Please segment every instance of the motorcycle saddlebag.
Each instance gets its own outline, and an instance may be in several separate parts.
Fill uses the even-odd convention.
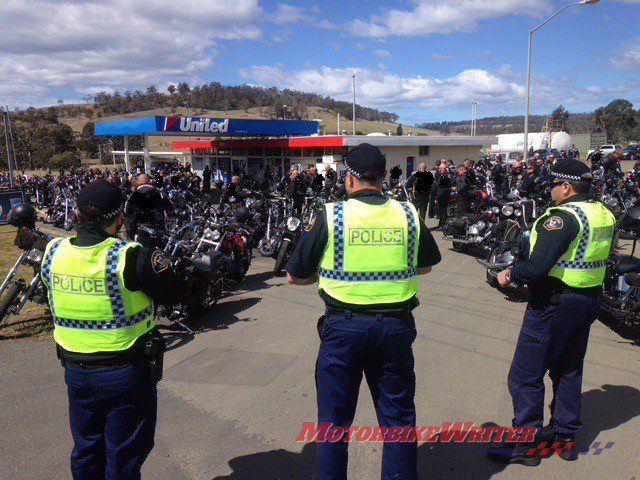
[[[445,236],[450,237],[458,238],[465,237],[468,225],[468,220],[463,217],[457,217],[455,218],[450,218],[446,220],[444,231]]]

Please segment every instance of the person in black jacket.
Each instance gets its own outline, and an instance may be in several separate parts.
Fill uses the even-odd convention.
[[[440,230],[444,227],[447,217],[447,209],[450,199],[451,175],[447,162],[442,162],[439,167],[438,178],[436,185],[436,196],[435,198],[436,214],[438,216],[439,222],[435,230]]]
[[[426,163],[421,163],[418,167],[418,171],[414,172],[408,180],[407,185],[408,189],[414,188],[414,200],[413,202],[421,218],[424,220],[425,218],[429,202],[429,194],[434,182],[434,175],[430,172],[426,170]]]
[[[163,191],[158,189],[152,185],[149,175],[145,174],[140,174],[137,179],[135,189],[126,202],[124,210],[125,218],[124,222],[125,232],[128,238],[133,239],[137,231],[138,226],[144,224],[152,226],[160,229],[164,229],[165,215],[173,209],[171,202],[165,195]]]
[[[317,172],[317,168],[314,166],[310,166],[308,170],[308,174],[306,179],[308,188],[310,188],[313,192],[317,194],[323,191],[325,179],[321,174]]]
[[[306,184],[295,165],[290,167],[290,172],[281,179],[278,188],[285,193],[285,195],[293,201],[293,214],[300,217],[302,212],[302,208],[306,191]]]

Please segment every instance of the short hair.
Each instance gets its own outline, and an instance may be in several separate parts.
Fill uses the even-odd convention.
[[[572,186],[573,190],[578,194],[586,194],[590,193],[592,185],[588,182],[580,181],[569,181],[568,183]]]
[[[360,180],[368,184],[376,184],[383,180],[386,175],[386,169],[381,171],[367,171],[361,175]]]

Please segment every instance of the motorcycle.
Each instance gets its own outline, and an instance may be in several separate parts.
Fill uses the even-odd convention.
[[[634,256],[638,237],[640,233],[640,207],[635,207],[624,214],[617,224],[618,234],[624,232],[631,235],[633,239],[632,251],[630,255],[618,253],[613,253],[608,257],[603,292],[603,299],[601,309],[601,314],[619,324],[632,330],[640,336],[640,259]]]
[[[476,259],[486,270],[486,279],[488,284],[493,287],[499,287],[497,276],[499,272],[512,266],[519,260],[525,258],[528,254],[528,242],[530,235],[530,230],[534,221],[538,216],[538,203],[542,200],[525,199],[504,204],[500,210],[503,220],[498,223],[495,228],[496,238],[486,259]]]
[[[47,303],[47,297],[43,287],[40,272],[44,252],[34,248],[22,252],[10,270],[0,286],[0,322],[1,324],[8,315],[18,315],[28,300],[43,305]],[[24,266],[31,267],[33,273],[28,283],[25,279],[19,278],[14,280],[19,268]],[[36,232],[39,236],[45,236],[41,232]]]
[[[277,276],[281,274],[296,245],[302,234],[302,221],[294,215],[290,215],[283,223],[280,242],[278,247],[275,264],[273,270],[273,274]]]

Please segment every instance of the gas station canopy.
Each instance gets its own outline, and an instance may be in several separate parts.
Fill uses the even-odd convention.
[[[264,136],[285,136],[318,134],[318,122],[314,121],[292,120],[272,120],[195,117],[165,116],[147,116],[107,121],[95,122],[94,127],[95,135],[99,136],[120,135],[156,135],[241,136],[245,137]]]

